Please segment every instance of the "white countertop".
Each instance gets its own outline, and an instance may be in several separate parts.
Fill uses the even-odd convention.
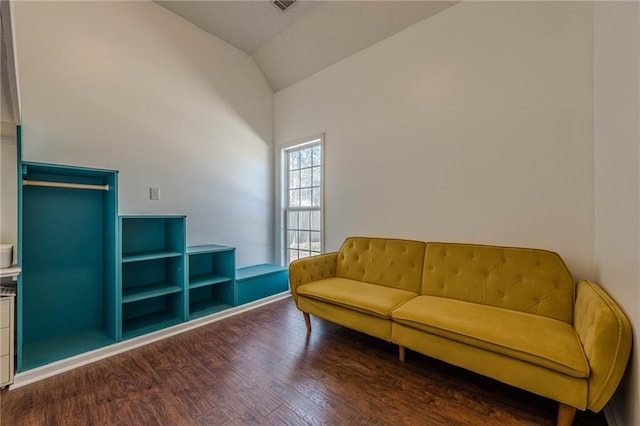
[[[0,278],[11,277],[17,277],[21,272],[21,267],[14,265],[13,266],[6,268],[0,268]]]

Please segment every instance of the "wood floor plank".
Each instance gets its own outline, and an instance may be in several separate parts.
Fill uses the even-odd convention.
[[[18,389],[0,391],[0,425],[180,425],[382,425],[478,426],[486,425],[525,426],[554,425],[556,416],[557,403],[409,351],[406,362],[399,362],[395,345],[313,317],[313,333],[307,334],[303,317],[289,298],[257,309],[219,321],[41,381]],[[578,426],[606,426],[603,414],[578,412],[574,424]]]

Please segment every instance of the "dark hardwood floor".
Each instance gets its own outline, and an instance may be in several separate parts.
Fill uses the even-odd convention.
[[[349,425],[551,425],[555,423],[557,403],[408,351],[406,363],[399,362],[396,346],[312,317],[313,331],[308,338],[302,316],[289,298],[59,375],[21,388],[0,393],[0,422],[1,426],[28,425],[237,425],[254,424],[277,425]],[[579,411],[574,424],[592,426],[606,425],[603,415]]]

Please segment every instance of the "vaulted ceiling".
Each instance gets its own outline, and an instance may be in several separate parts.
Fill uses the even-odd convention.
[[[351,0],[298,0],[284,12],[277,8],[271,0],[155,0],[163,7],[252,56],[273,90],[277,92],[298,82],[337,62],[457,3],[457,1]],[[3,68],[0,95],[2,115],[1,122],[17,123],[18,98],[15,77],[7,70],[13,70],[12,53],[4,42],[11,33],[9,17],[8,2],[3,1],[1,11],[3,33],[0,64]]]
[[[160,5],[252,56],[274,91],[279,91],[347,57],[453,5],[457,1],[409,1],[397,0],[377,1],[331,0],[327,1],[299,0],[284,12],[268,0],[256,0],[202,1],[182,0],[174,1],[156,0]]]

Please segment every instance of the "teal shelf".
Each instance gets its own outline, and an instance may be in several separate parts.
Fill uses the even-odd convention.
[[[150,251],[146,252],[131,254],[123,254],[122,258],[122,262],[125,263],[141,261],[170,258],[182,256],[182,252],[172,251]]]
[[[190,314],[189,318],[190,320],[219,312],[228,309],[232,307],[232,305],[224,303],[221,303],[212,299],[192,303],[190,306]]]
[[[204,245],[192,246],[187,247],[186,254],[190,255],[221,252],[230,251],[234,251],[236,248],[228,246],[213,244],[208,245]]]
[[[183,289],[173,283],[158,283],[148,285],[125,288],[123,291],[122,303],[124,304],[161,296],[179,292]]]
[[[142,316],[131,318],[123,321],[123,339],[128,339],[182,323],[182,319],[176,316],[162,312],[152,314],[149,314]]]
[[[191,276],[189,280],[189,288],[193,289],[205,286],[219,284],[228,283],[232,283],[232,277],[216,274],[202,274],[195,276]]]
[[[236,274],[236,280],[240,281],[268,274],[285,272],[288,270],[287,267],[277,265],[269,264],[261,264],[257,265],[251,266],[237,269]]]

